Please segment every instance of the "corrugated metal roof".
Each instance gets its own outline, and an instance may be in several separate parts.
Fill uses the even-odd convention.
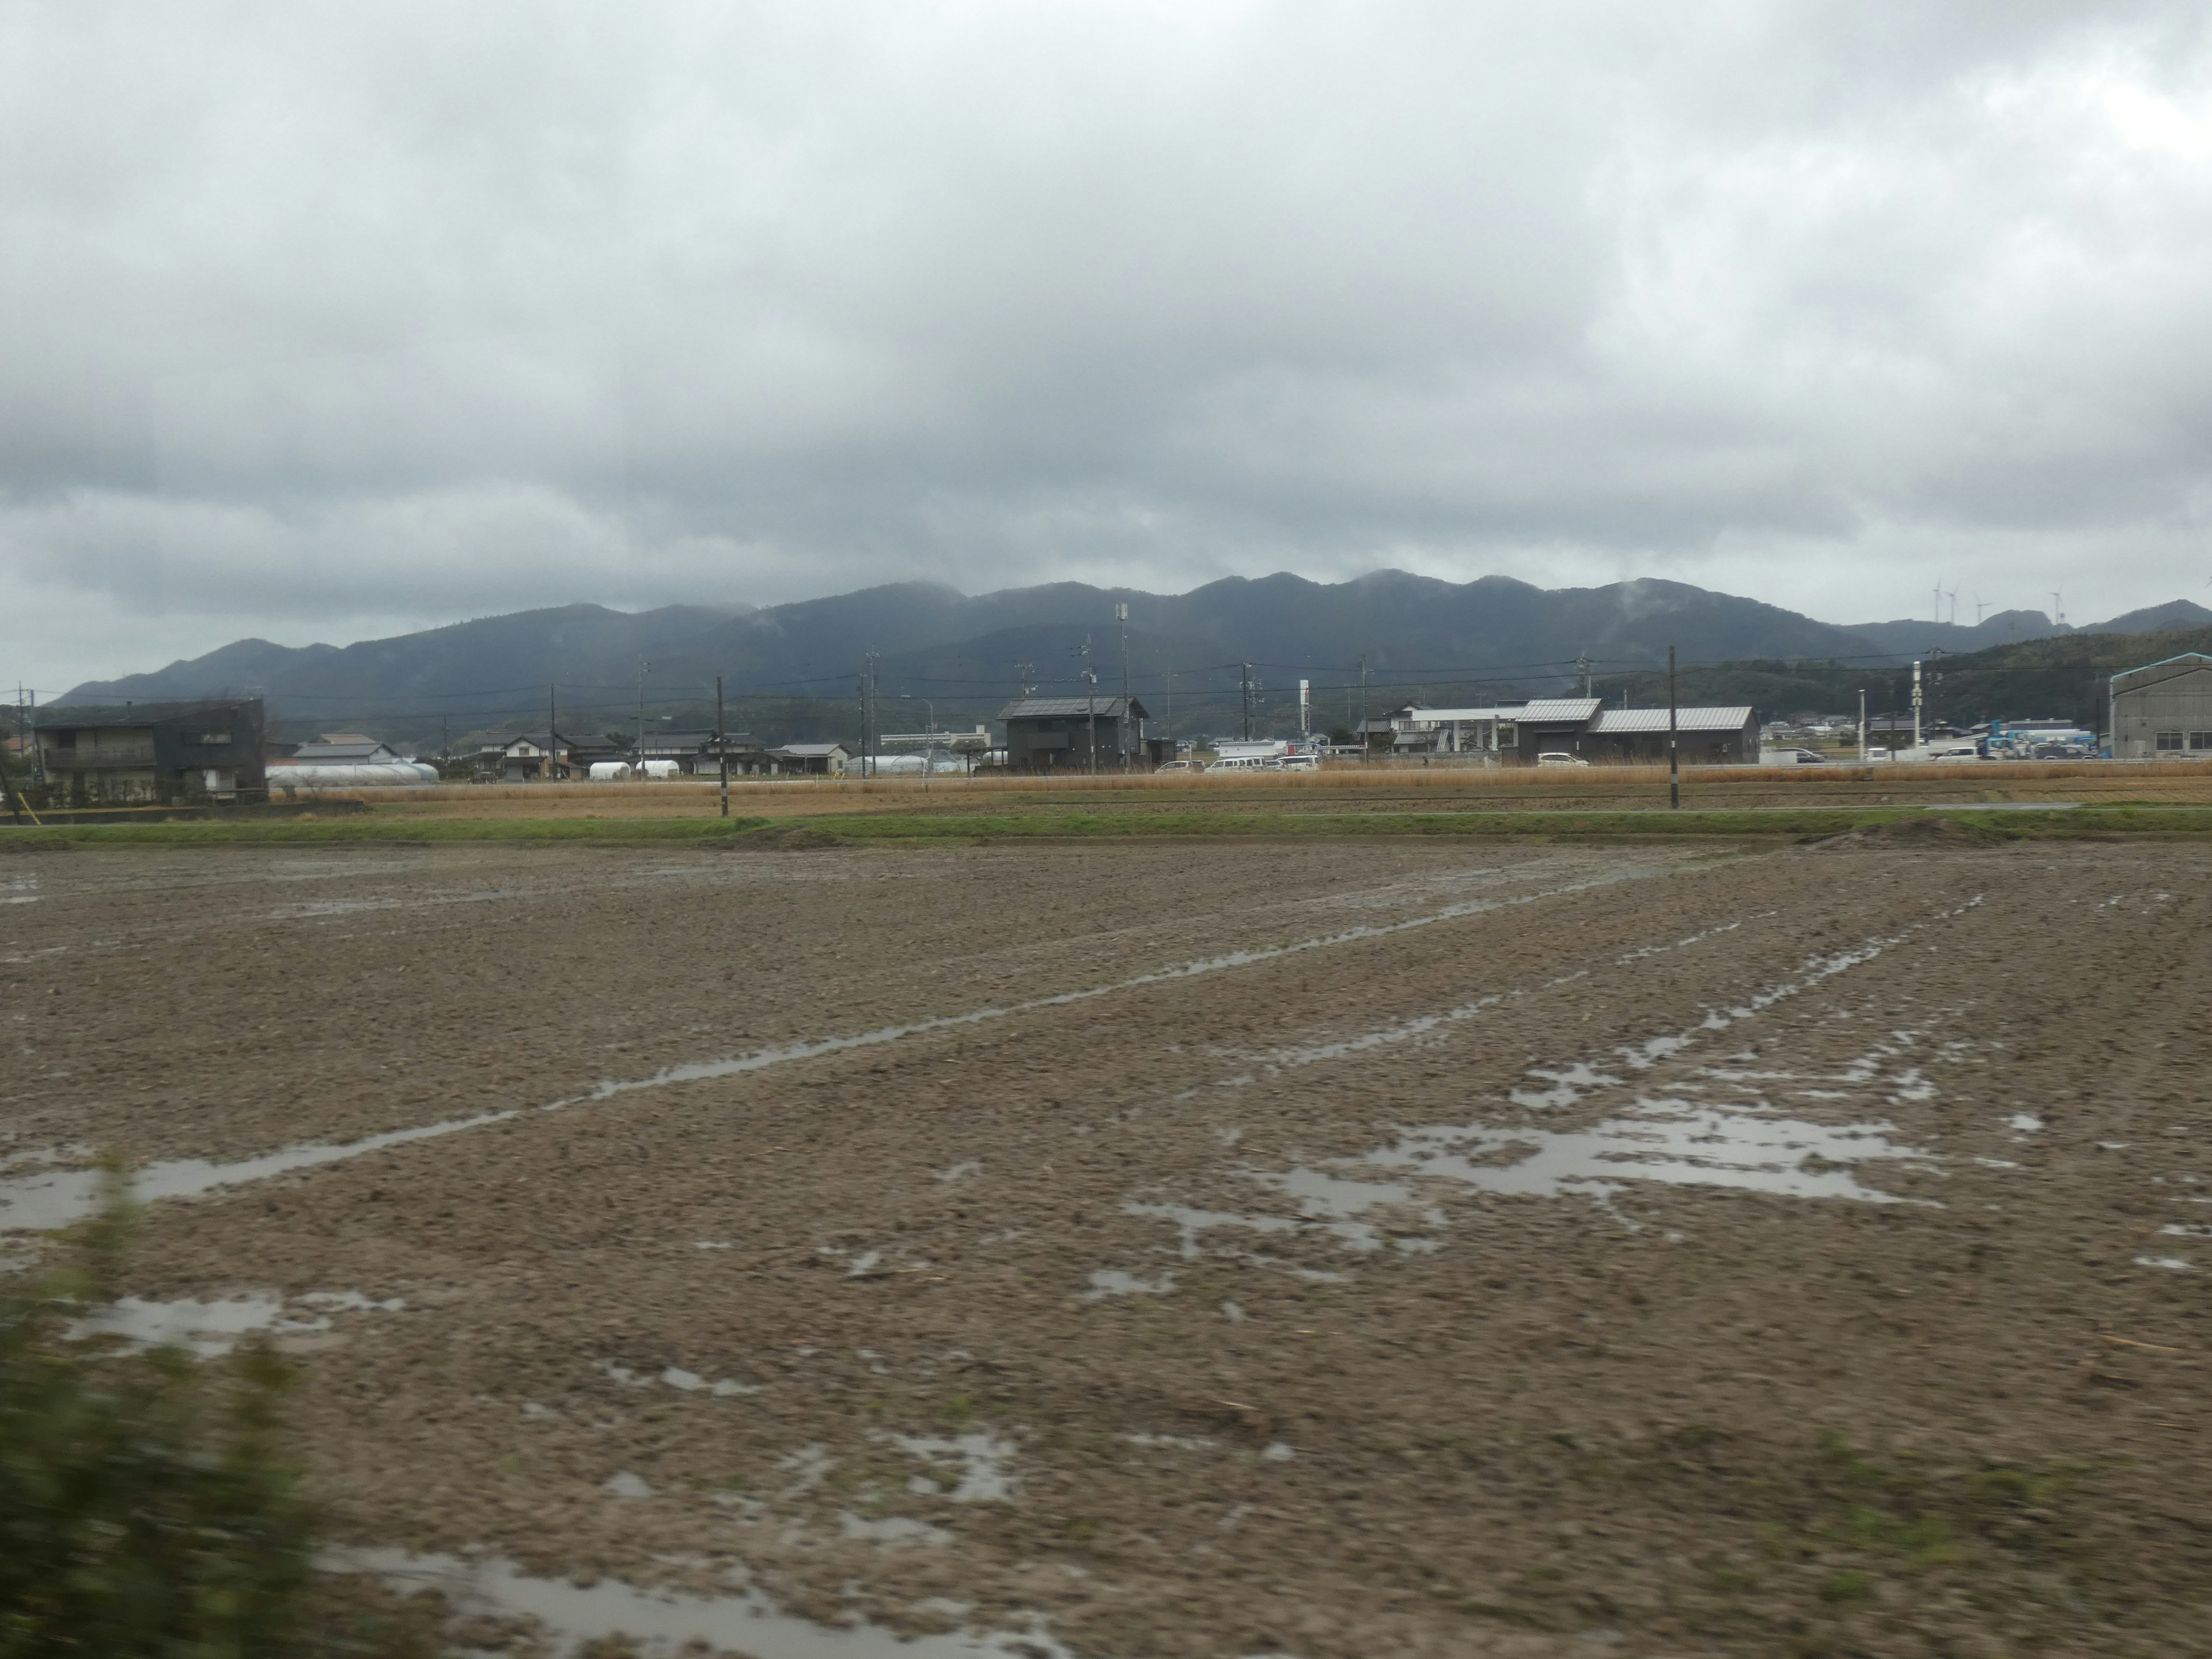
[[[1423,724],[1464,723],[1514,720],[1521,717],[1521,705],[1507,707],[1432,708],[1422,706],[1410,706],[1403,717],[1409,721]]]
[[[1669,726],[1668,711],[1663,708],[1605,709],[1590,726],[1591,734],[1604,736],[1667,732]],[[1678,708],[1674,724],[1678,731],[1741,731],[1753,717],[1751,705],[1726,707],[1707,706]]]
[[[1500,718],[1509,718],[1525,722],[1564,722],[1588,720],[1601,709],[1601,700],[1594,697],[1534,700],[1511,711],[1500,711]]]
[[[796,743],[782,745],[768,752],[772,755],[790,757],[805,757],[826,756],[835,751],[845,750],[845,745],[835,743]]]
[[[1000,711],[999,720],[1087,716],[1094,712],[1099,719],[1112,719],[1121,714],[1122,702],[1121,696],[1100,694],[1094,700],[1083,697],[1035,697],[1014,700]],[[1139,718],[1148,714],[1139,699],[1131,698],[1133,712]]]

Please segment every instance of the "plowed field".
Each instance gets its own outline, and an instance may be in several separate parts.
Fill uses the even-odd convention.
[[[0,983],[11,1041],[0,1126],[0,1229],[24,1251],[88,1202],[94,1149],[127,1151],[147,1197],[121,1328],[216,1352],[265,1328],[306,1371],[292,1419],[355,1569],[452,1599],[454,1642],[477,1651],[570,1652],[599,1638],[757,1655],[1929,1655],[2212,1653],[2207,1395],[2212,853],[2193,845],[1916,846],[1877,832],[1812,848],[1249,843],[684,852],[474,847],[25,854],[0,872]]]

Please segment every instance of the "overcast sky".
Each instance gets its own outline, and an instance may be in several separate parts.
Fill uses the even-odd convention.
[[[2076,622],[2212,589],[2212,48],[2203,5],[1987,0],[1257,3],[1191,0],[622,3],[13,0],[0,19],[0,667],[50,691],[254,635],[337,642],[545,603],[774,602],[917,576],[982,590],[1066,577],[1179,591],[1224,574],[1505,573],[1553,586],[1667,575],[1848,622],[1929,614],[1939,577],[1959,606],[2048,608],[2055,588]]]

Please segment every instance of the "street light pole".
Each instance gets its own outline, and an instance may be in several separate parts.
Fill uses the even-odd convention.
[[[1669,645],[1668,679],[1668,748],[1670,809],[1680,809],[1680,783],[1676,658],[1675,647]]]

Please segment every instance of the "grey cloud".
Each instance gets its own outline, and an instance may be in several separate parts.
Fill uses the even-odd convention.
[[[2175,4],[1419,4],[473,5],[110,5],[73,0],[0,15],[0,306],[37,324],[0,333],[0,574],[84,631],[0,623],[0,641],[48,678],[140,666],[102,653],[161,637],[193,652],[241,631],[341,640],[386,623],[556,601],[775,600],[921,574],[975,588],[1070,575],[1176,589],[1227,571],[1344,574],[1378,564],[1566,582],[1664,573],[1849,619],[1916,610],[1935,571],[2014,604],[2066,586],[2100,612],[2197,590],[2211,422],[2212,77],[2201,8]]]

